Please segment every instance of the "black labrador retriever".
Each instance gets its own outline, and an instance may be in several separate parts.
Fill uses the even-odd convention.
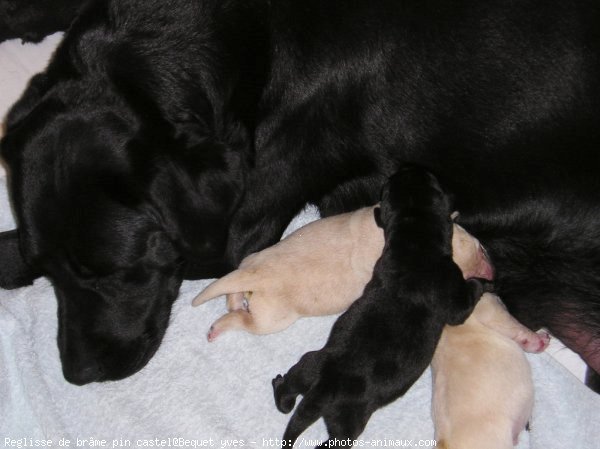
[[[600,372],[600,32],[600,4],[594,0],[460,0],[455,2],[406,0],[171,0],[95,0],[75,18],[47,70],[36,77],[8,117],[2,153],[11,172],[10,187],[19,229],[3,236],[0,285],[15,288],[42,274],[52,279],[59,301],[59,344],[65,377],[75,383],[121,378],[140,370],[158,347],[182,278],[221,275],[248,254],[276,242],[290,219],[307,201],[318,205],[324,216],[375,203],[385,180],[407,161],[426,166],[445,180],[461,213],[459,223],[484,243],[497,269],[496,288],[514,315],[531,328],[545,326]]]
[[[380,207],[375,209],[375,217],[385,236],[385,246],[375,268],[373,278],[366,286],[364,292],[336,322],[324,347],[317,351],[309,352],[283,376],[277,376],[273,381],[275,401],[279,410],[285,413],[292,411],[298,394],[304,396],[291,418],[284,434],[285,447],[292,447],[301,433],[319,418],[323,416],[330,440],[319,447],[335,447],[335,441],[355,440],[362,432],[373,412],[404,395],[430,364],[444,326],[463,324],[483,292],[483,285],[474,279],[465,281],[461,271],[452,260],[452,235],[453,229],[451,201],[434,175],[418,167],[406,167],[393,175],[383,189]]]
[[[71,22],[92,0],[1,0],[0,5],[0,41],[16,38],[20,38],[25,42],[39,42],[46,36],[55,32],[67,29]]]
[[[59,348],[65,379],[76,384],[127,377],[142,368],[156,351],[168,325],[170,310],[184,276],[193,277],[196,269],[206,277],[225,272],[222,262],[194,268],[194,261],[222,258],[230,217],[241,196],[251,145],[248,132],[258,96],[252,51],[258,46],[247,38],[250,28],[243,23],[260,14],[249,5],[229,13],[221,1],[211,5],[193,2],[124,2],[95,2],[73,24],[46,71],[34,77],[22,98],[10,111],[1,150],[9,168],[12,199],[19,229],[1,236],[0,285],[8,289],[25,285],[43,273],[53,281],[59,305]],[[239,92],[226,92],[226,78],[214,77],[204,69],[212,57],[220,58],[214,63],[228,73]],[[207,32],[214,45],[199,36],[195,43],[191,36]],[[238,79],[237,69],[249,75],[246,81]],[[181,51],[173,51],[178,42],[186,43]],[[218,24],[213,15],[226,16]]]

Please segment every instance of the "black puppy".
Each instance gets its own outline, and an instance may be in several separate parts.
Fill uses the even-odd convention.
[[[380,208],[376,210],[376,219],[384,230],[386,241],[382,255],[377,264],[373,278],[367,285],[363,294],[336,322],[326,344],[321,350],[308,353],[283,377],[278,375],[273,381],[275,401],[279,410],[285,413],[291,411],[299,394],[304,396],[289,423],[283,437],[290,447],[304,430],[320,417],[324,418],[331,440],[355,439],[363,430],[369,418],[374,411],[403,395],[419,377],[430,363],[445,324],[460,325],[468,316],[482,292],[482,287],[477,280],[464,281],[461,271],[452,260],[450,206],[448,198],[433,175],[419,168],[409,168],[398,171],[384,188]]]

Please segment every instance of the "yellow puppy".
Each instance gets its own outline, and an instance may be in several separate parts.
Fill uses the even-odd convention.
[[[252,254],[243,260],[239,268],[208,286],[192,303],[196,306],[216,297],[227,294],[227,307],[229,312],[214,323],[208,335],[209,342],[227,330],[242,329],[255,334],[266,334],[280,331],[288,327],[300,317],[328,315],[342,312],[361,295],[364,287],[371,278],[375,263],[381,254],[384,243],[383,231],[375,223],[373,206],[350,213],[330,217],[313,222],[299,229],[275,245],[260,252]],[[453,239],[454,258],[466,277],[492,278],[493,272],[478,241],[456,224]]]
[[[542,352],[550,341],[547,333],[536,334],[519,323],[509,314],[497,296],[486,292],[476,306],[471,316],[461,326],[446,326],[437,347],[432,363],[434,381],[432,410],[438,448],[451,449],[510,449],[516,444],[519,433],[524,429],[531,416],[534,398],[530,367],[523,351]]]

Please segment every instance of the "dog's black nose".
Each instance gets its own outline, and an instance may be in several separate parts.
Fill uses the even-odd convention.
[[[66,380],[71,383],[80,386],[90,383],[100,381],[104,378],[104,371],[101,366],[94,362],[91,362],[86,365],[80,366],[72,366],[68,368],[63,365],[63,374]]]

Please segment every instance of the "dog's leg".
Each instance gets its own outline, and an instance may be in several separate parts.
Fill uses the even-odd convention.
[[[247,255],[260,251],[278,242],[287,226],[293,218],[311,199],[303,176],[298,176],[297,154],[303,154],[302,148],[295,147],[295,151],[289,151],[289,146],[283,143],[271,145],[261,156],[262,160],[256,160],[256,167],[249,175],[246,186],[244,200],[230,222],[226,253],[227,263],[237,267]],[[321,177],[315,170],[324,166],[318,158],[313,165],[311,178],[320,179],[334,187],[337,183],[330,173],[324,173]],[[303,158],[303,164],[309,162]],[[313,151],[306,151],[307,156]],[[270,154],[272,151],[279,154]]]
[[[231,330],[245,330],[253,334],[262,335],[278,332],[283,330],[290,326],[298,318],[295,314],[284,308],[271,308],[259,300],[249,305],[235,309],[224,315],[213,323],[208,334],[208,340],[212,342],[220,335],[225,332]]]
[[[527,328],[516,320],[513,316],[509,314],[505,306],[501,303],[500,298],[495,295],[486,292],[481,299],[477,311],[477,318],[482,324],[503,335],[513,340],[521,346],[524,351],[535,353],[543,352],[547,347],[550,341],[550,337],[548,333],[544,332],[536,333]]]
[[[600,372],[600,337],[597,333],[583,327],[576,329],[572,328],[580,323],[570,323],[569,327],[565,326],[560,328],[555,329],[549,328],[553,335],[570,348],[576,349],[576,352],[580,355],[590,368],[594,370],[596,373]]]
[[[277,408],[283,413],[289,413],[294,407],[298,395],[304,395],[313,385],[320,373],[324,359],[324,355],[322,351],[314,351],[306,353],[284,376],[279,375],[273,379],[272,383],[274,391],[274,397]]]
[[[321,391],[318,387],[310,390],[304,397],[293,414],[287,426],[282,439],[287,443],[287,447],[293,447],[294,443],[302,433],[322,416],[326,404],[332,399],[325,391]]]
[[[212,324],[212,325],[207,336],[208,342],[213,342],[217,337],[225,332],[232,330],[245,330],[252,333],[255,333],[254,317],[244,309],[235,310],[224,315]]]
[[[292,445],[301,434],[320,417],[324,417],[330,439],[345,440],[349,439],[353,440],[361,434],[372,413],[368,409],[363,396],[355,397],[356,392],[348,389],[343,375],[337,369],[338,362],[330,360],[325,364],[324,352],[320,350],[318,354],[309,353],[311,360],[306,360],[311,364],[316,364],[318,368],[308,365],[302,365],[303,370],[308,369],[318,375],[318,381],[313,385],[306,383],[300,387],[309,387],[290,420],[282,439]],[[328,447],[329,441],[318,447]]]
[[[194,306],[200,305],[214,298],[227,294],[232,294],[242,292],[251,291],[255,282],[257,281],[256,276],[242,269],[238,269],[217,280],[212,283],[193,299],[192,304]]]
[[[330,441],[334,439],[339,441],[354,440],[362,433],[371,415],[367,410],[365,405],[354,403],[352,405],[336,408],[333,415],[326,414],[324,418],[329,436],[329,440],[318,447],[330,448]]]

